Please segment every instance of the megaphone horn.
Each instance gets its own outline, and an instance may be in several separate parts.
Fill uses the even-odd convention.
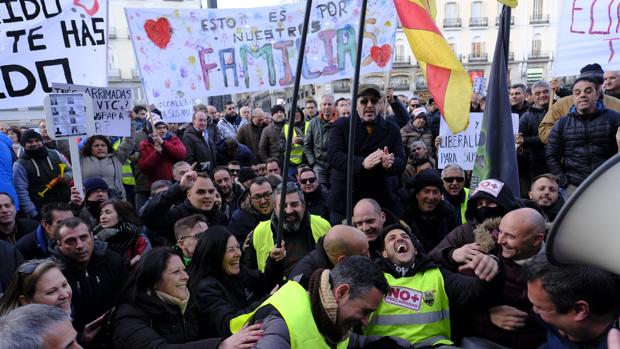
[[[620,275],[620,206],[617,201],[620,197],[620,154],[617,154],[600,166],[586,178],[570,197],[559,213],[549,233],[546,246],[547,255],[550,261],[557,264],[586,264],[601,268]]]

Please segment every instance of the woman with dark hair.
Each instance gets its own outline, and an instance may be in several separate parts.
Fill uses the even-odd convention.
[[[229,321],[236,316],[251,312],[260,305],[283,277],[283,261],[286,254],[284,243],[282,248],[273,247],[264,274],[257,270],[251,270],[240,264],[241,248],[236,238],[226,227],[220,226],[211,227],[200,237],[190,265],[190,278],[189,287],[195,295],[197,301],[200,327],[206,333],[210,333],[214,336],[225,336],[230,335]]]
[[[23,148],[21,144],[21,140],[22,132],[18,127],[12,126],[7,130],[7,136],[11,139],[12,143],[12,147],[14,152],[17,157],[20,157],[23,153]]]
[[[110,249],[118,253],[133,266],[139,260],[140,256],[151,248],[149,241],[143,232],[143,227],[138,217],[136,216],[134,208],[129,202],[115,199],[104,201],[100,206],[100,223],[93,230],[93,234],[96,239],[107,242]]]
[[[109,188],[117,194],[123,199],[127,199],[126,193],[122,181],[123,173],[122,169],[123,165],[134,152],[135,142],[135,127],[132,114],[132,124],[130,128],[130,137],[123,137],[118,146],[114,146],[107,137],[99,135],[91,136],[85,143],[82,149],[81,159],[80,157],[83,179],[85,180],[95,177],[100,177],[108,184]]]
[[[196,314],[197,306],[195,302],[190,302],[190,293],[187,287],[188,276],[181,258],[172,249],[160,247],[147,252],[133,270],[121,292],[119,301],[112,322],[114,346],[119,349],[128,348],[155,348],[159,349],[186,348],[217,349],[251,348],[263,334],[260,325],[248,327],[226,339],[220,338],[205,339],[206,337],[200,333]]]

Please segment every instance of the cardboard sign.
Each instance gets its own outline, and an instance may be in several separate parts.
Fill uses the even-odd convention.
[[[295,80],[294,73],[298,57],[305,7],[305,2],[270,7],[250,8],[243,11],[215,9],[193,10],[169,9],[125,9],[134,48],[148,101],[162,111],[165,122],[178,122],[191,120],[193,100],[207,96],[280,89],[292,86]],[[345,0],[314,0],[309,24],[301,84],[322,83],[353,77],[360,7],[357,1]],[[362,74],[391,70],[397,21],[393,0],[370,0],[368,4],[361,67]]]
[[[456,164],[460,166],[465,170],[473,170],[479,139],[482,123],[483,113],[470,113],[470,120],[468,128],[464,131],[453,135],[442,117],[440,121],[440,128],[441,144],[438,153],[438,168],[442,169],[448,164]],[[519,115],[512,113],[512,125],[515,135],[518,131]]]
[[[130,115],[133,107],[132,92],[130,88],[110,88],[63,84],[53,84],[53,90],[58,93],[81,92],[90,96],[92,100],[94,128],[93,133],[97,135],[129,137],[131,124]]]
[[[45,94],[52,92],[51,83],[77,83],[101,86],[107,86],[107,28],[108,0],[24,0],[20,1],[0,1],[0,21],[2,29],[0,33],[0,109],[17,108],[42,105]]]

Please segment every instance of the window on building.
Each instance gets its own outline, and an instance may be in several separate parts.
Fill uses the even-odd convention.
[[[483,6],[483,5],[482,1],[473,1],[472,4],[471,18],[480,18],[484,17]]]
[[[456,2],[449,2],[445,4],[445,18],[450,19],[454,19],[458,18],[458,6]]]
[[[532,55],[536,57],[537,57],[541,56],[542,52],[542,38],[541,34],[535,34],[532,41]]]
[[[116,65],[115,62],[115,56],[113,51],[111,47],[109,45],[108,47],[108,68],[110,69],[114,69]]]
[[[405,59],[405,46],[403,40],[398,39],[396,43],[395,56],[396,61],[404,61]]]
[[[473,38],[472,44],[472,48],[471,53],[473,57],[481,57],[484,52],[484,43],[480,37],[478,36],[477,36]]]
[[[542,19],[543,17],[543,0],[533,0],[533,17],[536,19]]]
[[[454,53],[456,53],[456,41],[454,37],[449,37],[447,40],[448,44]]]

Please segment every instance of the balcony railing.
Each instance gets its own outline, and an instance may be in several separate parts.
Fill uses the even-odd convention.
[[[392,84],[393,89],[395,90],[402,91],[409,90],[410,88],[410,84],[407,82],[396,82]]]
[[[468,61],[471,62],[487,62],[488,60],[488,54],[486,53],[477,53],[475,54],[469,54],[468,57]]]
[[[530,24],[548,24],[549,22],[549,14],[535,14],[531,16],[530,17]]]
[[[424,82],[416,82],[416,89],[417,91],[424,90],[428,90],[428,86],[426,82],[427,81],[422,81]]]
[[[332,83],[332,87],[334,92],[339,93],[346,93],[351,91],[351,82],[347,80],[348,81],[336,81]]]
[[[121,73],[120,69],[108,69],[108,74],[109,80],[114,81],[122,80],[121,79]]]
[[[515,53],[511,51],[510,53],[509,51],[509,58],[508,56],[509,61],[514,61],[515,55]]]
[[[394,60],[394,64],[397,65],[410,65],[411,63],[410,57],[404,56],[395,56]]]
[[[446,28],[460,28],[462,25],[461,18],[444,18],[443,23],[443,27]]]
[[[140,78],[140,73],[138,69],[133,69],[131,70],[132,78],[132,79],[137,80],[141,79]]]
[[[528,59],[548,59],[550,56],[550,52],[548,51],[536,50],[532,50],[532,51],[528,53]]]
[[[487,27],[488,25],[488,17],[471,17],[469,20],[469,26],[472,27]]]
[[[500,21],[501,17],[502,16],[497,16],[495,19],[495,26],[499,26]],[[510,21],[510,25],[514,25],[514,16],[511,16]]]

